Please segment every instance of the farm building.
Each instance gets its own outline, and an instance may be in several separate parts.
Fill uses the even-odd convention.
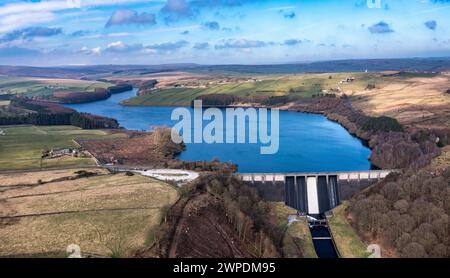
[[[62,148],[60,149],[52,149],[49,151],[44,151],[42,157],[55,158],[65,156],[78,156],[79,152],[77,149],[66,148]]]

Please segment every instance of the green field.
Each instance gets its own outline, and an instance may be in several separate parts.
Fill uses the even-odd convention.
[[[352,227],[348,222],[345,215],[345,210],[348,204],[344,203],[338,207],[333,210],[333,217],[329,221],[329,225],[336,245],[342,258],[367,258],[370,254],[366,251],[367,247],[358,236]]]
[[[0,135],[0,170],[31,169],[57,167],[80,166],[95,165],[94,161],[89,158],[79,158],[67,157],[55,159],[45,159],[41,160],[41,154],[44,149],[71,147],[77,147],[73,140],[74,138],[88,139],[98,139],[124,136],[120,134],[111,135],[104,131],[100,130],[83,130],[77,127],[69,126],[36,126],[25,125],[21,126],[0,126],[5,135]]]
[[[231,82],[224,84],[217,84],[209,85],[205,88],[201,87],[197,88],[189,87],[165,88],[157,89],[146,95],[132,98],[122,102],[123,105],[138,106],[174,106],[178,105],[183,106],[190,105],[192,100],[201,95],[216,94],[228,94],[240,97],[271,96],[284,96],[288,95],[293,98],[309,97],[339,88],[344,91],[363,90],[370,84],[378,84],[379,80],[375,74],[357,73],[328,73],[326,74],[313,74],[273,76],[255,77],[253,81],[247,81]],[[340,80],[354,76],[356,79],[353,83],[341,84]]]
[[[23,94],[27,96],[39,96],[51,94],[56,91],[75,91],[77,92],[82,91],[91,92],[95,90],[95,88],[108,88],[114,84],[104,82],[90,81],[71,79],[39,78],[12,77],[0,76],[0,94]]]

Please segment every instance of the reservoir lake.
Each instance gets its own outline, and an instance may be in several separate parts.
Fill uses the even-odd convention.
[[[275,173],[298,172],[317,172],[367,170],[371,168],[371,164],[368,158],[371,152],[359,139],[351,135],[345,128],[322,115],[296,112],[280,111],[280,125],[279,149],[277,153],[272,155],[266,155],[260,154],[260,144],[209,144],[205,143],[195,144],[186,144],[186,150],[179,155],[180,160],[210,160],[217,158],[224,162],[232,162],[238,165],[238,172],[245,173]],[[89,103],[65,105],[80,112],[86,112],[117,119],[122,127],[133,130],[151,130],[153,126],[174,126],[178,121],[171,121],[171,112],[177,107],[149,107],[121,106],[120,102],[136,95],[136,89],[126,92],[112,95],[109,99]],[[191,111],[193,116],[193,108],[185,107]],[[203,126],[209,123],[204,121]]]

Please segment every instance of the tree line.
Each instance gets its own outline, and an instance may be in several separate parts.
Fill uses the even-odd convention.
[[[72,109],[66,108],[57,104],[34,101],[27,99],[13,99],[10,105],[28,112],[18,115],[12,115],[0,116],[0,125],[18,125],[22,124],[43,125],[71,125],[86,129],[111,128],[113,129],[120,127],[116,119],[98,116],[87,113],[79,113]]]
[[[348,212],[359,234],[369,242],[374,240],[383,243],[384,249],[395,250],[398,256],[414,258],[421,257],[450,257],[450,167],[440,172],[433,172],[428,169],[410,170],[402,174],[392,174],[384,180],[359,194],[351,200]]]

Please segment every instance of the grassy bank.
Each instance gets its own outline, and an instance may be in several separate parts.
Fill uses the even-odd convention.
[[[105,89],[113,85],[112,83],[94,81],[90,81],[71,79],[42,78],[14,77],[0,76],[0,92],[6,94],[20,94],[29,97],[49,95],[56,91],[92,92],[97,88],[103,88]]]
[[[281,76],[277,75],[256,77],[245,81],[234,81],[219,83],[208,83],[201,86],[193,87],[188,85],[184,86],[183,81],[179,81],[179,87],[170,87],[157,89],[145,95],[132,98],[123,102],[124,105],[143,106],[163,106],[190,105],[192,100],[202,95],[217,94],[226,94],[241,97],[282,96],[288,96],[292,98],[310,97],[314,95],[325,93],[339,88],[345,91],[362,90],[369,84],[374,84],[378,83],[376,75],[372,74],[354,73],[329,73],[325,74],[317,74],[285,75]],[[355,81],[349,83],[341,84],[340,81],[351,77],[356,77]]]
[[[77,147],[73,139],[77,138],[88,139],[101,139],[122,137],[122,134],[109,134],[105,131],[99,130],[83,130],[79,128],[71,126],[40,126],[22,125],[20,126],[0,126],[5,135],[0,135],[0,170],[35,169],[57,167],[75,167],[80,166],[95,165],[95,162],[90,158],[64,157],[52,159],[41,159],[42,151],[46,149],[59,148],[70,148]]]
[[[354,230],[348,222],[345,215],[345,211],[348,205],[346,202],[341,205],[333,210],[333,217],[329,221],[329,225],[337,247],[340,253],[343,258],[367,258],[369,254],[366,250],[367,247],[358,236]]]
[[[112,256],[116,257],[127,256],[134,250],[144,246],[149,234],[159,225],[164,208],[174,203],[178,198],[178,193],[172,186],[156,180],[138,175],[130,176],[123,174],[111,174],[104,170],[97,170],[95,175],[88,177],[79,177],[76,173],[79,169],[30,173],[0,175],[4,190],[0,193],[3,208],[0,212],[1,221],[0,236],[2,243],[0,247],[0,256],[40,256],[39,254],[64,254],[67,246],[71,244],[79,244],[82,253],[97,254],[101,256]],[[64,181],[64,177],[71,178]]]
[[[297,211],[287,206],[283,203],[272,203],[272,210],[275,214],[276,220],[279,226],[283,226],[285,233],[283,240],[283,252],[284,257],[291,258],[317,258],[309,228],[306,220],[302,221],[294,222],[288,225],[288,219],[289,215],[295,215]]]

